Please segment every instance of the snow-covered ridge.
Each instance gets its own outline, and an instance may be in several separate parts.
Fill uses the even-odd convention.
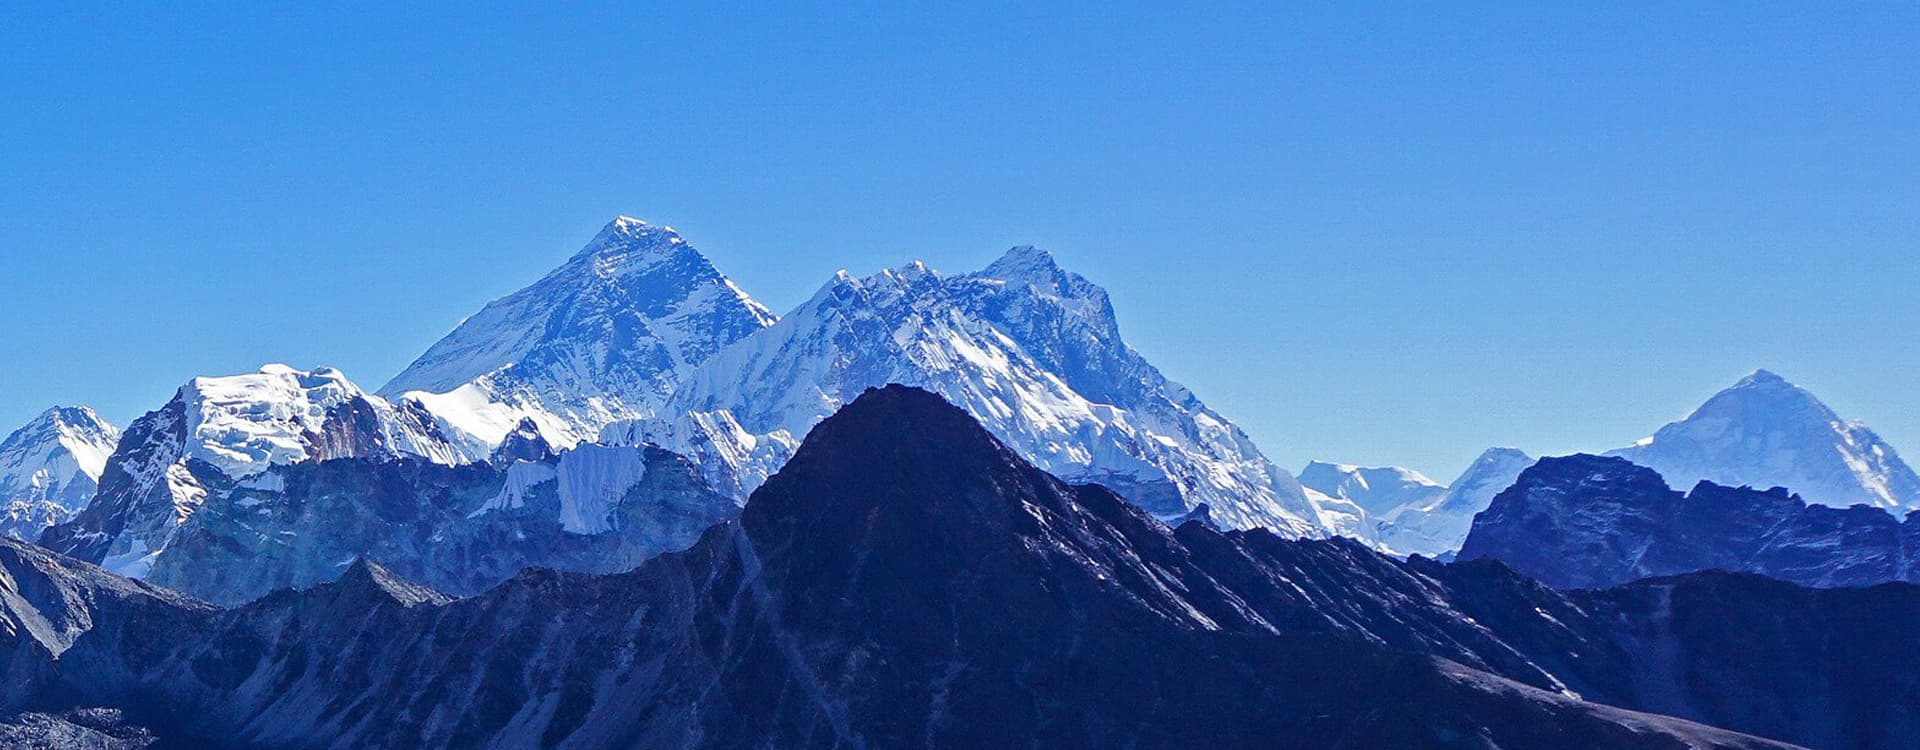
[[[1265,526],[1284,534],[1320,536],[1352,525],[1323,515],[1292,476],[1272,465],[1232,423],[1208,409],[1185,388],[1169,381],[1122,341],[1105,290],[1060,268],[1044,251],[1019,246],[981,272],[947,277],[917,261],[861,278],[840,271],[807,301],[765,330],[737,342],[688,375],[657,417],[614,425],[602,435],[611,442],[651,441],[700,460],[715,474],[733,474],[741,491],[750,491],[813,425],[869,388],[896,382],[932,390],[964,409],[1036,464],[1067,479],[1107,483],[1154,513],[1176,518],[1205,503],[1214,521],[1234,527]]]
[[[186,439],[181,458],[204,460],[234,479],[244,478],[270,467],[314,459],[367,455],[411,455],[449,464],[483,459],[485,454],[436,432],[421,422],[418,415],[404,414],[380,397],[366,393],[336,369],[324,367],[305,372],[283,364],[266,364],[256,373],[192,379],[176,396],[186,408]]]
[[[726,278],[671,228],[619,216],[567,262],[528,287],[493,302],[463,322],[379,391],[394,401],[418,403],[448,426],[493,445],[525,419],[532,419],[549,443],[563,448],[595,437],[603,426],[619,420],[651,416],[687,371],[725,346],[773,323],[775,317]]]
[[[488,447],[529,421],[557,449],[591,441],[626,447],[653,443],[691,458],[714,487],[741,499],[780,466],[812,425],[869,387],[897,382],[929,387],[968,410],[1037,463],[1068,478],[1107,483],[1157,513],[1176,518],[1206,503],[1214,520],[1229,526],[1267,526],[1287,535],[1366,534],[1365,512],[1344,499],[1313,503],[1290,474],[1273,466],[1234,425],[1162,375],[1122,341],[1106,292],[1035,247],[1015,247],[983,271],[948,278],[917,262],[862,278],[841,271],[783,320],[746,296],[673,230],[622,216],[609,224],[577,255],[528,288],[491,303],[459,326],[380,391],[405,409],[429,415],[440,433],[467,436]]]
[[[445,431],[431,415],[414,406],[397,407],[362,390],[336,369],[322,367],[306,372],[283,364],[270,364],[253,373],[192,379],[178,390],[168,404],[136,421],[105,463],[94,500],[69,521],[51,527],[40,540],[57,551],[98,562],[112,571],[136,577],[144,576],[175,534],[218,486],[252,478],[273,467],[317,460],[355,457],[385,459],[409,456],[450,465],[486,460],[485,446],[467,436]]]
[[[5,509],[0,521],[0,532],[18,539],[35,540],[43,528],[65,520],[90,502],[107,460],[121,437],[118,429],[86,407],[65,406],[49,409],[0,441],[0,508]]]
[[[1423,504],[1436,500],[1446,491],[1446,487],[1414,470],[1394,466],[1370,467],[1313,461],[1299,473],[1298,478],[1302,485],[1327,495],[1353,501],[1372,515],[1377,516],[1411,504]]]
[[[1473,517],[1488,507],[1496,495],[1511,486],[1524,470],[1535,463],[1535,458],[1517,449],[1497,446],[1485,451],[1439,495],[1422,501],[1415,501],[1381,513],[1377,521],[1377,533],[1381,546],[1400,554],[1418,554],[1433,557],[1458,550],[1471,528]]]
[[[672,230],[623,217],[609,224],[586,248],[537,284],[486,306],[381,391],[432,416],[440,430],[491,444],[529,419],[556,448],[592,440],[617,445],[657,444],[695,459],[711,484],[741,499],[784,462],[791,449],[814,423],[869,386],[900,382],[932,387],[974,413],[1038,462],[1071,478],[1107,482],[1169,518],[1206,502],[1215,520],[1231,525],[1267,525],[1289,534],[1323,534],[1329,527],[1364,537],[1363,510],[1329,499],[1325,516],[1287,473],[1272,466],[1236,427],[1161,374],[1122,342],[1106,292],[1033,247],[1015,247],[982,272],[947,278],[917,262],[862,278],[841,271],[782,323],[746,296]]]

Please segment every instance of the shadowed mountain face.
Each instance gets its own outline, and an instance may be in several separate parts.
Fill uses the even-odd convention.
[[[1540,581],[1562,589],[1611,586],[1640,578],[1714,569],[1750,572],[1811,586],[1864,586],[1893,581],[1920,582],[1920,512],[1908,514],[1904,521],[1880,509],[1861,505],[1845,508],[1810,505],[1781,487],[1763,491],[1701,482],[1687,495],[1669,488],[1657,472],[1619,458],[1579,455],[1541,460],[1476,518],[1458,559],[1495,558]]]
[[[1193,522],[1172,531],[1104,488],[1069,486],[1025,462],[960,410],[921,390],[893,386],[870,391],[815,428],[787,465],[755,493],[739,519],[629,573],[599,576],[530,571],[472,599],[450,600],[367,562],[352,566],[340,581],[221,611],[18,545],[0,559],[10,577],[57,580],[73,595],[0,596],[8,623],[79,623],[7,630],[7,708],[55,716],[77,707],[116,707],[160,736],[235,747],[822,747],[1269,747],[1285,743],[1377,747],[1774,747],[1774,742],[1605,704],[1649,708],[1826,747],[1911,747],[1915,689],[1901,682],[1920,648],[1909,636],[1870,638],[1880,624],[1920,634],[1899,616],[1920,606],[1911,586],[1832,594],[1752,578],[1699,576],[1583,594],[1558,594],[1493,563],[1400,563],[1351,542],[1285,540],[1261,531],[1223,533]],[[1768,629],[1702,616],[1713,609],[1775,613]],[[47,590],[10,582],[1,592]]]

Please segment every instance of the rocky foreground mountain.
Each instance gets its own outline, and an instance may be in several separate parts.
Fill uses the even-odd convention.
[[[1702,480],[1685,494],[1670,488],[1659,473],[1617,457],[1577,456],[1541,459],[1475,519],[1459,559],[1494,558],[1546,584],[1564,588],[1606,587],[1641,578],[1712,569],[1750,572],[1811,586],[1866,586],[1893,581],[1920,582],[1920,512],[1908,513],[1903,520],[1868,504],[1843,509],[1809,504],[1785,488],[1726,487]]]
[[[868,392],[816,427],[785,467],[755,493],[738,520],[714,527],[690,548],[617,575],[528,572],[475,597],[455,600],[362,561],[335,582],[223,610],[15,542],[0,547],[4,706],[43,721],[82,709],[113,709],[160,738],[218,747],[1249,747],[1332,742],[1358,747],[1780,747],[1779,743],[1641,710],[1673,714],[1794,743],[1836,748],[1912,747],[1920,721],[1920,589],[1904,585],[1820,592],[1746,575],[1700,574],[1593,592],[1556,593],[1493,563],[1397,562],[1349,541],[1285,540],[1261,530],[1220,532],[1196,521],[1171,529],[1099,486],[1070,486],[1033,467],[960,410],[923,391],[897,386]]]

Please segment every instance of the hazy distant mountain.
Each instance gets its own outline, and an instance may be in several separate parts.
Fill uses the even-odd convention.
[[[1308,464],[1297,477],[1303,486],[1330,496],[1352,501],[1375,518],[1406,506],[1424,506],[1436,501],[1446,493],[1446,487],[1413,470],[1400,467],[1368,467],[1315,461]]]
[[[1436,498],[1409,503],[1378,515],[1377,534],[1380,544],[1394,552],[1438,557],[1459,549],[1476,515],[1487,508],[1497,494],[1513,484],[1523,470],[1534,463],[1534,458],[1514,448],[1491,448],[1484,452]]]
[[[1920,478],[1890,447],[1862,423],[1844,421],[1809,392],[1768,371],[1759,370],[1711,398],[1684,420],[1666,425],[1648,439],[1609,453],[1657,470],[1673,486],[1689,486],[1702,479],[1726,486],[1789,487],[1810,503],[1843,508],[1858,503],[1895,511],[1920,510]]]

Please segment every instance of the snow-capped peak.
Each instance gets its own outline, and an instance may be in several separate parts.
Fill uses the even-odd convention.
[[[1485,451],[1442,492],[1379,514],[1378,537],[1382,546],[1402,554],[1419,554],[1431,557],[1458,550],[1470,530],[1474,516],[1487,508],[1497,494],[1511,486],[1522,472],[1535,462],[1534,458],[1516,448],[1496,447]]]
[[[1430,502],[1446,491],[1445,487],[1416,471],[1400,467],[1371,467],[1312,461],[1297,475],[1301,484],[1329,496],[1352,501],[1376,517],[1409,504]]]
[[[674,390],[683,374],[734,341],[774,323],[775,316],[744,293],[671,228],[623,216],[607,224],[569,260],[532,285],[493,302],[469,318],[380,390],[388,398],[416,403],[439,418],[446,429],[464,432],[492,447],[529,418],[550,444],[563,448],[594,437],[607,423],[651,415]]]
[[[1011,248],[981,271],[981,276],[1021,283],[1051,283],[1063,271],[1049,252],[1031,245],[1019,245]]]
[[[250,476],[270,466],[376,452],[415,455],[446,463],[475,459],[472,451],[457,447],[422,426],[405,419],[387,402],[360,389],[338,370],[325,366],[306,371],[274,362],[253,373],[192,379],[176,396],[184,407],[186,436],[182,457],[203,460],[234,479]]]
[[[676,254],[684,250],[698,254],[689,247],[681,236],[670,227],[654,225],[633,217],[620,216],[606,224],[569,262],[589,262],[597,272],[608,274],[638,273],[655,264],[668,261]]]
[[[93,561],[128,576],[143,577],[183,523],[197,513],[212,489],[235,480],[247,480],[278,466],[316,460],[355,457],[386,459],[416,457],[444,464],[470,463],[488,458],[472,441],[449,437],[418,407],[397,407],[359,388],[337,369],[323,367],[307,370],[273,362],[252,373],[194,378],[180,388],[166,405],[135,420],[105,464],[93,501],[71,519],[46,530],[40,543],[65,554]]]
[[[52,407],[0,441],[0,517],[0,534],[33,541],[44,527],[62,522],[90,502],[107,460],[121,436],[118,429],[84,406]]]
[[[1894,511],[1920,509],[1920,477],[1880,438],[1861,423],[1842,419],[1810,392],[1769,371],[1759,369],[1709,399],[1686,418],[1663,427],[1652,436],[1609,453],[1657,470],[1675,487],[1685,487],[1703,479],[1727,486],[1789,487],[1811,503],[1841,507],[1865,503]]]
[[[1331,527],[1289,474],[1271,465],[1236,427],[1166,378],[1120,340],[1104,290],[1076,275],[1062,271],[1038,250],[1017,249],[983,272],[947,277],[917,262],[860,278],[839,271],[810,299],[769,328],[737,343],[691,373],[658,418],[607,430],[607,438],[622,442],[652,438],[707,465],[716,485],[749,490],[770,471],[764,462],[783,460],[796,437],[870,387],[896,383],[928,388],[969,412],[1030,460],[1066,478],[1107,484],[1164,518],[1184,515],[1203,502],[1216,522],[1236,527],[1266,526],[1286,535],[1326,534]],[[665,424],[666,414],[698,417],[685,424]]]

